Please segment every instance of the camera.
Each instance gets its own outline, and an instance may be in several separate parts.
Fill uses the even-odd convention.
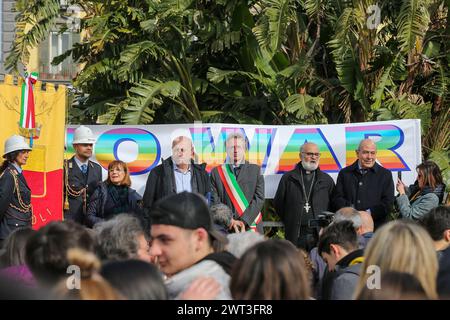
[[[334,217],[334,213],[332,212],[325,211],[323,212],[317,216],[317,219],[310,219],[308,222],[308,227],[311,228],[322,228],[326,227],[333,221]]]

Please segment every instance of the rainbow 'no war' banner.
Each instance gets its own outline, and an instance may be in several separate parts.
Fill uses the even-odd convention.
[[[129,126],[90,126],[97,138],[94,158],[104,169],[103,174],[106,179],[108,163],[117,159],[127,162],[132,176],[133,188],[143,195],[148,172],[171,155],[171,141],[176,137],[181,135],[190,137],[194,144],[197,163],[206,162],[208,171],[226,161],[225,140],[230,133],[239,132],[246,137],[248,146],[247,161],[260,165],[265,178],[266,198],[273,198],[280,178],[283,173],[292,169],[299,160],[299,147],[307,141],[316,143],[321,151],[320,168],[336,179],[338,171],[356,160],[355,150],[362,139],[370,138],[375,141],[378,149],[377,158],[379,163],[393,172],[393,180],[397,178],[396,171],[403,171],[402,180],[406,183],[413,183],[416,177],[415,168],[421,161],[420,120],[398,120],[394,121],[325,125],[300,125],[276,126],[206,123]],[[67,157],[72,156],[74,151],[72,146],[73,134],[76,126],[68,126],[66,135]]]

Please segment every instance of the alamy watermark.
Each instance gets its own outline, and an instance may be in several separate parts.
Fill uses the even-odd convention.
[[[377,289],[377,290],[381,289],[381,270],[379,266],[375,265],[369,265],[366,271],[367,274],[371,274],[367,279],[366,281],[366,285],[369,290]]]
[[[81,271],[79,266],[77,265],[71,265],[67,267],[66,273],[71,275],[66,279],[66,286],[68,290],[73,290],[75,289],[80,290],[81,288]]]
[[[377,3],[373,5],[371,5],[367,8],[366,13],[369,14],[369,15],[366,22],[367,28],[370,30],[375,30],[380,25],[381,21],[381,10]]]

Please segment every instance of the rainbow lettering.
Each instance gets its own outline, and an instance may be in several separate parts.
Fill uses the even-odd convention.
[[[216,144],[212,135],[210,126],[205,128],[190,128],[192,138],[195,148],[197,156],[196,160],[200,163],[204,162],[207,163],[206,170],[209,172],[216,166],[223,164],[226,160],[227,154],[226,156],[225,142],[228,135],[235,133],[243,134],[247,141],[247,146],[246,159],[251,163],[259,164],[264,172],[270,154],[274,136],[276,132],[276,129],[270,128],[256,128],[251,144],[249,144],[247,136],[243,128],[233,128],[225,127],[221,129]]]
[[[114,129],[104,132],[98,139],[95,146],[96,158],[99,163],[103,168],[107,169],[109,163],[114,160],[120,160],[117,151],[120,144],[126,141],[131,141],[137,144],[138,148],[138,154],[137,159],[131,162],[127,163],[131,175],[140,175],[148,172],[159,163],[161,155],[161,148],[158,139],[150,132],[142,129],[134,128],[121,128],[117,129]]]
[[[106,170],[107,170],[109,163],[114,160],[119,160],[118,149],[119,145],[126,141],[130,141],[136,143],[138,147],[138,154],[137,159],[131,162],[127,163],[131,175],[139,175],[147,173],[158,164],[161,156],[161,148],[158,139],[150,132],[142,129],[134,128],[119,128],[107,131],[101,134],[98,138],[94,146],[95,156],[99,164]],[[66,136],[67,138],[66,142],[67,148],[65,156],[68,158],[72,156],[75,152],[72,144],[75,128],[68,128]]]
[[[292,135],[284,151],[279,160],[278,168],[276,172],[278,174],[292,170],[299,161],[299,148],[306,142],[312,142],[318,145],[321,154],[320,161],[320,170],[327,172],[337,172],[342,168],[334,152],[329,143],[319,128],[308,128],[306,129],[296,129]]]
[[[377,159],[383,167],[392,171],[410,171],[410,170],[406,163],[402,158],[395,150],[399,148],[404,142],[404,134],[400,127],[393,125],[388,124],[384,125],[372,125],[349,127],[345,128],[346,136],[346,164],[349,165],[356,161],[357,157],[355,152],[361,140],[373,137],[376,137],[375,141],[377,148]]]

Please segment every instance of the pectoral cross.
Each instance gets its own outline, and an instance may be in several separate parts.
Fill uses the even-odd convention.
[[[306,202],[305,206],[304,207],[306,211],[306,213],[309,213],[309,208],[310,210],[311,206],[309,206],[309,202]]]

